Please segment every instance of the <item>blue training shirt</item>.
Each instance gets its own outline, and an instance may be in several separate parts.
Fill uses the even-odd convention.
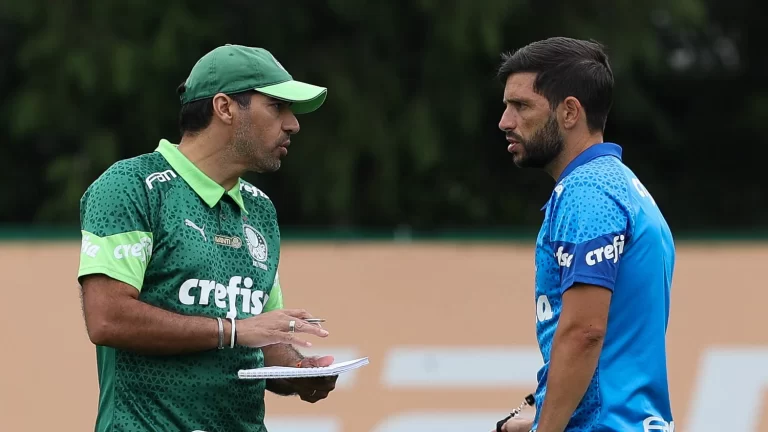
[[[536,302],[537,336],[544,363],[538,374],[537,409],[534,425],[535,430],[547,388],[547,377],[553,338],[559,321],[563,293],[577,282],[600,286],[613,291],[604,344],[594,376],[581,402],[572,417],[565,432],[634,431],[673,431],[673,424],[668,389],[665,340],[670,308],[670,292],[675,260],[674,242],[668,225],[650,194],[629,168],[622,163],[622,147],[612,143],[601,143],[588,148],[566,167],[545,207],[545,217],[536,243]]]

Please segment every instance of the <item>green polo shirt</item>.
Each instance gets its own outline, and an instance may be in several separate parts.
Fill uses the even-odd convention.
[[[108,168],[87,190],[80,201],[82,241],[78,278],[90,274],[104,274],[138,289],[140,301],[183,315],[245,318],[283,307],[278,275],[280,236],[274,205],[262,191],[242,180],[228,191],[205,175],[170,142],[161,140],[156,151],[120,161]],[[148,356],[109,347],[96,346],[100,393],[96,431],[240,431],[263,432],[265,382],[261,380],[238,380],[237,370],[264,366],[262,350],[242,347],[175,356]]]

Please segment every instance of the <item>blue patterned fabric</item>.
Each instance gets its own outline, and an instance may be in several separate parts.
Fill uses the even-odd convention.
[[[622,148],[612,143],[602,143],[585,150],[563,172],[544,208],[544,219],[537,239],[535,288],[537,336],[544,363],[538,375],[536,428],[547,389],[547,376],[552,344],[561,312],[563,293],[578,283],[600,286],[612,291],[607,330],[598,366],[586,393],[573,415],[565,432],[622,431],[645,431],[649,425],[667,424],[672,422],[667,380],[665,339],[669,313],[671,283],[675,259],[674,243],[669,227],[649,192],[622,161]]]

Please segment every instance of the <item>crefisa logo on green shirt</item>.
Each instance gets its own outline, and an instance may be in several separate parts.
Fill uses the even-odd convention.
[[[247,244],[249,253],[253,259],[253,265],[264,270],[268,270],[268,267],[264,264],[267,260],[268,256],[268,249],[266,240],[260,232],[250,225],[244,224],[243,227],[244,236]]]
[[[81,253],[86,255],[91,258],[95,258],[100,249],[100,246],[91,242],[90,235],[85,234],[83,237],[81,243]]]
[[[152,239],[144,235],[137,243],[117,245],[114,249],[114,257],[119,260],[133,257],[138,259],[143,262],[147,261],[152,254]]]

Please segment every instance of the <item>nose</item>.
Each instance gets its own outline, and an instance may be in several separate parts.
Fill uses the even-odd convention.
[[[517,125],[517,121],[513,112],[507,107],[503,113],[499,122],[498,126],[500,130],[505,131],[510,131],[516,129]]]
[[[283,129],[286,133],[290,135],[295,134],[299,132],[300,128],[299,122],[294,113],[289,110],[286,115],[283,122]]]

